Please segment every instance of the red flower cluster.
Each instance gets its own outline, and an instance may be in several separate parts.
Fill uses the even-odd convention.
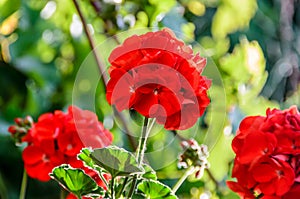
[[[232,143],[232,147],[236,155],[232,176],[236,178],[238,182],[227,182],[228,186],[234,191],[238,193],[243,199],[253,199],[257,197],[264,199],[298,199],[300,195],[300,114],[295,106],[283,111],[275,109],[272,110],[268,109],[266,117],[260,116],[253,116],[245,118],[241,123],[237,134]]]
[[[28,146],[24,150],[22,155],[25,169],[30,177],[37,179],[41,181],[46,181],[50,180],[49,174],[54,167],[65,163],[77,168],[83,168],[88,173],[96,178],[95,172],[89,169],[84,167],[81,161],[77,160],[77,155],[83,147],[101,148],[110,145],[112,142],[112,135],[109,131],[105,130],[102,124],[98,120],[97,116],[93,113],[89,111],[80,109],[74,106],[70,106],[67,113],[60,111],[56,111],[53,113],[47,113],[40,116],[38,122],[34,123],[32,127],[22,139],[23,142],[28,142]],[[14,129],[10,126],[9,130]]]
[[[191,47],[187,46],[176,38],[173,32],[167,29],[161,31],[151,32],[139,36],[135,35],[125,40],[122,45],[113,50],[109,58],[111,65],[109,70],[111,78],[107,86],[107,99],[110,104],[114,104],[119,111],[126,109],[133,109],[146,117],[156,117],[159,124],[164,124],[166,129],[186,129],[192,126],[203,113],[210,101],[207,95],[207,91],[210,85],[210,81],[203,76],[201,74],[206,64],[206,59],[199,56],[199,54],[194,55]]]

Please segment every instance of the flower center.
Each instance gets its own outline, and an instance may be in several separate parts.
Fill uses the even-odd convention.
[[[45,153],[44,155],[43,153],[42,160],[44,163],[50,162],[50,160]]]
[[[276,170],[277,175],[280,177],[284,175],[284,172],[281,170]]]
[[[71,150],[73,148],[72,144],[68,144],[67,146],[67,150]]]
[[[133,86],[129,86],[129,91],[130,93],[134,93],[135,91],[134,87]]]
[[[153,92],[155,96],[156,95],[158,94],[158,88],[155,88]]]

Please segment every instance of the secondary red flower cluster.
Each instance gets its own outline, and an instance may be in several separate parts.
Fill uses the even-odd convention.
[[[99,178],[94,171],[84,167],[81,161],[77,160],[77,155],[83,147],[101,148],[110,145],[112,142],[112,135],[109,131],[104,129],[103,125],[98,120],[97,116],[92,112],[86,110],[82,110],[74,106],[70,106],[67,113],[60,111],[56,111],[53,113],[46,113],[40,116],[37,122],[29,129],[27,134],[22,139],[23,142],[27,142],[28,146],[24,150],[22,155],[25,169],[30,177],[37,179],[41,181],[46,181],[50,180],[49,174],[53,168],[62,164],[69,164],[73,167],[78,168],[82,168],[91,176],[95,179]],[[10,127],[9,131],[14,135],[19,128],[14,127]]]
[[[269,110],[268,108],[266,117],[262,116],[251,116],[244,119],[241,123],[237,134],[232,143],[232,147],[236,155],[232,176],[236,178],[238,182],[227,182],[228,186],[234,191],[238,193],[243,199],[252,199],[256,198],[269,199],[298,199],[300,195],[300,114],[295,106],[283,111],[277,109]]]
[[[139,36],[135,35],[125,40],[122,45],[113,50],[109,58],[111,65],[109,70],[111,78],[107,86],[107,99],[110,104],[114,104],[119,111],[126,109],[133,109],[146,117],[156,117],[159,124],[164,124],[166,129],[186,129],[192,126],[203,113],[210,101],[207,95],[207,91],[210,85],[210,81],[201,74],[206,64],[206,59],[199,56],[199,54],[194,55],[191,47],[187,46],[181,41],[177,39],[171,30],[165,29],[163,31],[151,32]]]

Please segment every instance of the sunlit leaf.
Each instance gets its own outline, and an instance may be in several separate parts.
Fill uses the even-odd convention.
[[[78,158],[83,161],[86,165],[92,168],[94,168],[94,163],[91,157],[90,158],[91,151],[89,149],[85,148],[84,149],[83,148],[79,154],[78,153]]]
[[[157,181],[152,180],[149,180],[145,181],[140,182],[137,187],[138,193],[139,193],[145,196],[146,198],[151,199],[177,199],[176,195],[175,195],[169,187]]]
[[[103,168],[113,176],[111,177],[122,176],[126,176],[138,173],[141,173],[145,170],[140,166],[139,166],[137,162],[135,157],[129,152],[124,149],[114,146],[110,146],[108,147],[99,149],[95,149],[92,153],[91,151],[91,157],[96,164]]]
[[[145,172],[142,176],[142,178],[148,179],[157,180],[156,172],[147,164],[143,164],[143,169],[144,167]]]
[[[87,195],[97,195],[99,196],[103,194],[103,189],[97,185],[97,184],[91,177],[84,173],[84,171],[80,169],[76,169],[72,168],[68,165],[61,165],[61,166],[54,168],[50,176],[55,180],[63,187],[70,192],[79,197]]]

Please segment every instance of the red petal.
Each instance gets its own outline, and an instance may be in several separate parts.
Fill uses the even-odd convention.
[[[24,163],[30,165],[35,164],[42,161],[42,158],[44,154],[40,148],[35,146],[29,146],[25,148],[22,154],[22,156]]]
[[[158,100],[157,95],[153,95],[155,94],[153,93],[149,94],[141,94],[137,97],[137,101],[136,102],[133,106],[133,108],[141,114],[147,117],[149,117],[151,110],[151,114],[155,114],[157,109],[154,105],[158,104]]]
[[[237,152],[238,157],[240,162],[244,164],[250,163],[251,162],[255,159],[256,159],[265,155],[271,154],[274,150],[276,146],[277,142],[275,135],[268,133],[264,133],[256,131],[256,132],[251,133],[246,137],[242,147]]]

